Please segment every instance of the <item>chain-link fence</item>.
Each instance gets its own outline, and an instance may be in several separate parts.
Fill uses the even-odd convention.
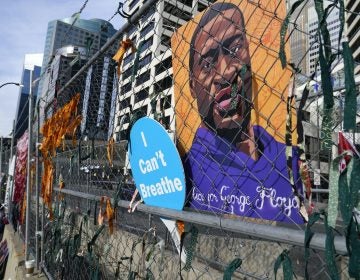
[[[337,132],[342,130],[345,113],[349,89],[339,83],[331,85],[332,106],[329,105],[328,75],[340,59],[339,49],[328,43],[325,21],[335,10],[342,26],[341,16],[345,14],[342,1],[335,1],[324,11],[319,1],[315,1],[318,23],[313,31],[300,24],[301,12],[311,5],[313,1],[298,1],[287,9],[283,1],[184,1],[133,0],[117,10],[128,21],[91,59],[81,54],[74,59],[62,58],[67,66],[59,78],[64,86],[60,89],[57,83],[49,83],[47,93],[39,98],[39,126],[35,125],[33,152],[40,148],[41,156],[33,157],[41,160],[33,171],[28,245],[50,279],[217,279],[275,279],[277,273],[278,278],[347,279],[360,271],[356,262],[358,238],[354,237],[353,208],[346,208],[344,204],[356,207],[358,202],[355,179],[348,186],[351,192],[332,199],[331,180],[354,177],[358,169],[356,156],[346,159],[351,166],[345,175],[329,176],[336,161]],[[136,166],[130,166],[131,129],[136,121],[145,116],[158,120],[177,147],[184,167],[186,190],[183,211],[160,208],[147,203],[146,197],[167,194],[170,189],[167,179],[139,189],[145,204],[135,190],[139,182],[135,170]],[[290,43],[298,37],[316,38],[299,58]],[[320,57],[314,65],[302,65],[315,46]],[[355,150],[357,134],[345,135]],[[328,200],[336,201],[335,209],[328,209]],[[148,161],[145,169],[151,171],[155,163]],[[39,201],[35,191],[36,185],[43,195]],[[47,73],[52,73],[56,64],[49,64]],[[336,215],[339,203],[342,219]],[[355,103],[358,94],[357,83],[355,87]],[[158,142],[156,134],[149,142]],[[349,254],[346,245],[353,249]],[[345,244],[345,237],[352,239]]]

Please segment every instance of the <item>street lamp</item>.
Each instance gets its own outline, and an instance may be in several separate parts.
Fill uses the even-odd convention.
[[[3,86],[12,84],[17,86],[20,87],[24,87],[24,85],[19,83],[13,82],[9,82],[5,83],[1,85],[0,86],[1,89]]]
[[[1,135],[0,144],[0,178],[2,178],[2,162],[3,146],[3,138]],[[13,82],[6,82],[8,83],[4,83],[0,85],[0,88],[4,87],[3,86],[12,84],[15,85],[19,87],[23,87],[23,85],[19,83]]]

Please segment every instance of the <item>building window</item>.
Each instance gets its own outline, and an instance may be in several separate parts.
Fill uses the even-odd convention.
[[[128,83],[122,86],[121,89],[121,94],[125,94],[130,91],[132,87],[131,86],[131,82],[128,82]]]
[[[124,58],[123,63],[124,67],[126,65],[134,59],[135,53],[131,52],[129,55]]]
[[[150,70],[147,71],[137,77],[136,82],[136,86],[137,86],[144,83],[150,79]]]
[[[171,96],[165,96],[165,97],[161,99],[160,104],[161,110],[165,110],[169,108],[171,108]]]
[[[137,26],[136,25],[132,25],[129,30],[128,33],[129,38],[133,33],[137,31]]]
[[[314,159],[318,157],[320,161],[325,162],[327,162],[329,159],[329,155],[328,151],[320,148],[320,139],[311,136],[305,135],[305,150],[306,158],[309,159]]]
[[[152,6],[143,16],[141,19],[142,24],[143,23],[147,20],[152,16],[154,15],[155,11],[155,6]]]
[[[127,137],[128,132],[126,131],[128,131],[126,128],[125,130],[121,130],[120,132],[120,136],[122,140],[126,139]]]
[[[154,25],[155,25],[154,21],[151,22],[142,29],[140,33],[140,37],[142,38],[146,35],[151,31],[154,29]]]
[[[303,115],[303,120],[307,122],[311,121],[310,120],[310,112],[302,110],[304,111],[302,111]]]
[[[357,35],[359,30],[357,28],[353,28],[348,34],[349,41],[353,38],[356,33]]]
[[[186,21],[189,21],[192,17],[191,13],[190,13],[186,11],[182,10],[179,8],[167,2],[165,2],[164,7],[164,11],[168,13]]]
[[[140,69],[145,66],[151,62],[152,54],[150,53],[140,60],[139,59],[139,63],[138,65],[139,69]]]
[[[141,90],[137,93],[135,95],[135,103],[139,102],[146,99],[149,95],[149,89],[148,87],[146,88]]]
[[[184,4],[190,7],[192,7],[192,0],[179,0],[179,2]]]
[[[138,2],[139,4],[139,0],[134,0],[130,2],[129,5],[129,10],[133,9]]]
[[[161,44],[166,47],[170,48],[171,47],[171,43],[169,42],[171,42],[171,38],[168,36],[163,34],[162,36],[161,34]]]
[[[355,9],[355,13],[352,13],[348,19],[347,22],[349,25],[353,22],[357,15],[356,11]]]
[[[122,121],[124,123],[122,124],[129,123],[130,119],[130,113],[127,113],[118,117],[118,125],[119,127]]]
[[[157,94],[158,93],[162,92],[171,87],[173,82],[172,77],[172,75],[166,77],[154,84],[154,90]]]
[[[172,67],[172,58],[171,56],[162,61],[158,64],[155,67],[155,75],[157,75],[168,69]]]
[[[207,8],[207,6],[200,3],[198,3],[198,12],[201,12]]]
[[[148,106],[146,105],[144,106],[143,106],[133,111],[133,115],[135,116],[140,114],[144,116],[148,115],[147,114],[147,108]]]
[[[132,75],[132,72],[133,68],[131,67],[129,68],[125,71],[124,71],[122,75],[122,79],[123,81]]]
[[[124,98],[121,102],[120,100],[120,110],[124,109],[128,107],[129,107],[130,103],[130,99],[129,97],[125,99]]]
[[[151,37],[143,42],[143,43],[139,48],[139,52],[140,54],[151,47],[153,43],[153,36]]]
[[[163,18],[163,26],[165,29],[170,31],[173,32],[181,26],[181,25],[177,23],[166,18]]]
[[[162,121],[162,123],[165,128],[166,129],[170,129],[170,116],[166,116],[164,117],[163,117],[161,121]]]

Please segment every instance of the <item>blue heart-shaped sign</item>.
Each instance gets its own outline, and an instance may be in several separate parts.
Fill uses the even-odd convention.
[[[135,122],[130,131],[130,142],[128,147],[129,159],[134,180],[137,188],[144,202],[149,205],[179,210],[183,209],[185,198],[185,192],[186,190],[184,172],[181,160],[175,145],[162,125],[156,121],[147,117],[143,117]]]

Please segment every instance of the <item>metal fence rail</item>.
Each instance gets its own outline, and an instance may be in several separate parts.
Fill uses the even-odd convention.
[[[180,272],[185,279],[221,279],[224,271],[233,258],[240,257],[243,261],[241,268],[236,272],[233,279],[242,279],[246,277],[253,279],[274,279],[274,273],[273,269],[277,256],[284,250],[289,250],[289,255],[298,261],[293,263],[293,269],[296,276],[302,278],[305,264],[303,259],[304,249],[300,239],[304,237],[302,231],[265,225],[235,221],[230,218],[223,218],[220,225],[212,216],[188,212],[182,212],[143,205],[139,206],[138,211],[130,214],[127,211],[127,201],[120,201],[116,219],[117,232],[110,237],[106,227],[99,237],[94,248],[99,259],[103,279],[120,279],[127,278],[131,267],[137,273],[141,274],[141,265],[144,248],[148,254],[152,249],[153,243],[160,247],[153,252],[151,265],[146,262],[146,267],[150,269],[156,279],[168,279],[172,277],[179,279]],[[158,217],[179,218],[198,228],[198,236],[191,271],[180,270],[179,263],[179,256],[167,230]],[[98,226],[94,226],[93,212],[99,197],[82,193],[67,190],[63,192],[66,197],[67,206],[79,213],[85,213],[89,218],[86,226],[83,230],[82,243],[80,251],[86,251],[87,244],[93,237]],[[311,245],[312,250],[308,270],[315,278],[325,279],[329,277],[323,257],[324,241],[324,234],[316,233]],[[50,233],[45,229],[46,242],[48,250],[46,256],[46,266],[56,278],[60,278],[62,274],[66,277],[75,278],[75,272],[64,271],[60,272],[62,262],[65,266],[68,261],[74,262],[73,258],[66,256],[66,247],[63,247],[63,260],[53,263],[51,262],[52,254],[53,235],[51,231],[55,225],[49,226]],[[61,234],[61,238],[65,240],[69,237],[69,222],[70,212],[64,216],[63,225],[65,229]],[[337,261],[341,274],[346,278],[346,270],[344,266],[347,260],[339,255]],[[343,239],[339,238],[335,243],[339,253],[346,252]],[[85,280],[93,268],[84,265],[81,269],[86,270],[82,276]],[[186,238],[184,245],[187,249],[191,242],[190,238]],[[75,234],[79,229],[79,224],[72,229]],[[129,258],[133,260],[132,266],[125,262]],[[155,229],[153,234],[145,235],[153,229]],[[83,218],[80,214],[78,222]],[[144,235],[146,240],[144,246]],[[150,239],[155,237],[155,241]],[[273,237],[280,234],[277,238]]]
[[[304,231],[297,229],[284,227],[278,227],[271,225],[252,223],[232,218],[222,217],[216,217],[203,213],[198,213],[190,211],[180,211],[157,207],[142,204],[138,206],[137,210],[147,214],[151,214],[166,218],[184,221],[185,222],[193,223],[207,227],[219,229],[226,231],[248,235],[267,240],[299,246],[304,246]],[[100,201],[101,197],[87,193],[80,192],[69,190],[61,190],[55,187],[55,191],[60,191],[65,194],[93,201]],[[318,231],[311,241],[310,248],[318,250],[325,250],[325,244],[326,234],[319,232]],[[336,235],[334,243],[337,254],[346,255],[347,251],[344,237]],[[117,205],[127,210],[130,201],[124,200],[120,200]]]

